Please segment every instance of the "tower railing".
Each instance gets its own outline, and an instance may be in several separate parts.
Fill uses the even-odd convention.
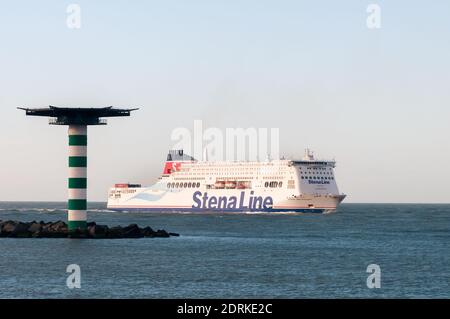
[[[82,121],[80,121],[79,125],[107,125],[107,119],[97,119],[94,121],[90,121],[85,123]],[[67,120],[61,120],[57,118],[49,118],[48,123],[51,125],[68,125]]]

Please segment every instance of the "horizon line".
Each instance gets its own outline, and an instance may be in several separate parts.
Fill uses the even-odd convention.
[[[410,205],[450,205],[450,202],[344,202],[339,205],[339,206],[347,204],[378,204],[383,205],[387,204]],[[54,201],[36,200],[0,200],[0,203],[15,203],[19,202],[30,203],[63,203],[67,204],[67,201],[63,200]],[[91,203],[107,203],[107,201],[94,201],[96,200],[90,201],[89,200],[86,202]]]

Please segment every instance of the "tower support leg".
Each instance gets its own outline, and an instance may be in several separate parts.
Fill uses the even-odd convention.
[[[85,230],[87,227],[87,171],[87,125],[69,125],[68,131],[69,143],[69,153],[68,164],[69,168],[68,189],[68,227],[69,233],[77,229]]]

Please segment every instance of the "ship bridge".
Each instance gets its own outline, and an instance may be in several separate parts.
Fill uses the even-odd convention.
[[[336,161],[332,160],[318,160],[314,158],[314,156],[313,152],[308,149],[306,149],[303,158],[300,160],[293,160],[291,161],[292,165],[318,166],[324,166],[333,167],[334,169]]]
[[[290,162],[294,165],[298,165],[315,166],[324,166],[335,167],[335,161],[322,161],[324,160],[318,161],[310,161],[298,160],[294,160]]]

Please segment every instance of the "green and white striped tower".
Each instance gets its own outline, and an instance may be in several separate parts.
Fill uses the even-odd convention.
[[[112,107],[98,108],[66,108],[50,106],[48,108],[31,109],[25,108],[18,108],[26,111],[26,115],[35,116],[43,116],[50,117],[49,124],[54,125],[68,125],[69,149],[68,164],[69,168],[68,187],[68,223],[69,233],[79,230],[84,231],[87,227],[87,125],[107,125],[105,117],[113,117],[130,116],[130,112],[138,109],[116,109]]]
[[[87,125],[69,125],[68,129],[69,145],[69,156],[68,161],[69,171],[68,186],[69,190],[68,195],[68,225],[69,231],[73,231],[78,228],[82,230],[86,229],[87,219]]]

